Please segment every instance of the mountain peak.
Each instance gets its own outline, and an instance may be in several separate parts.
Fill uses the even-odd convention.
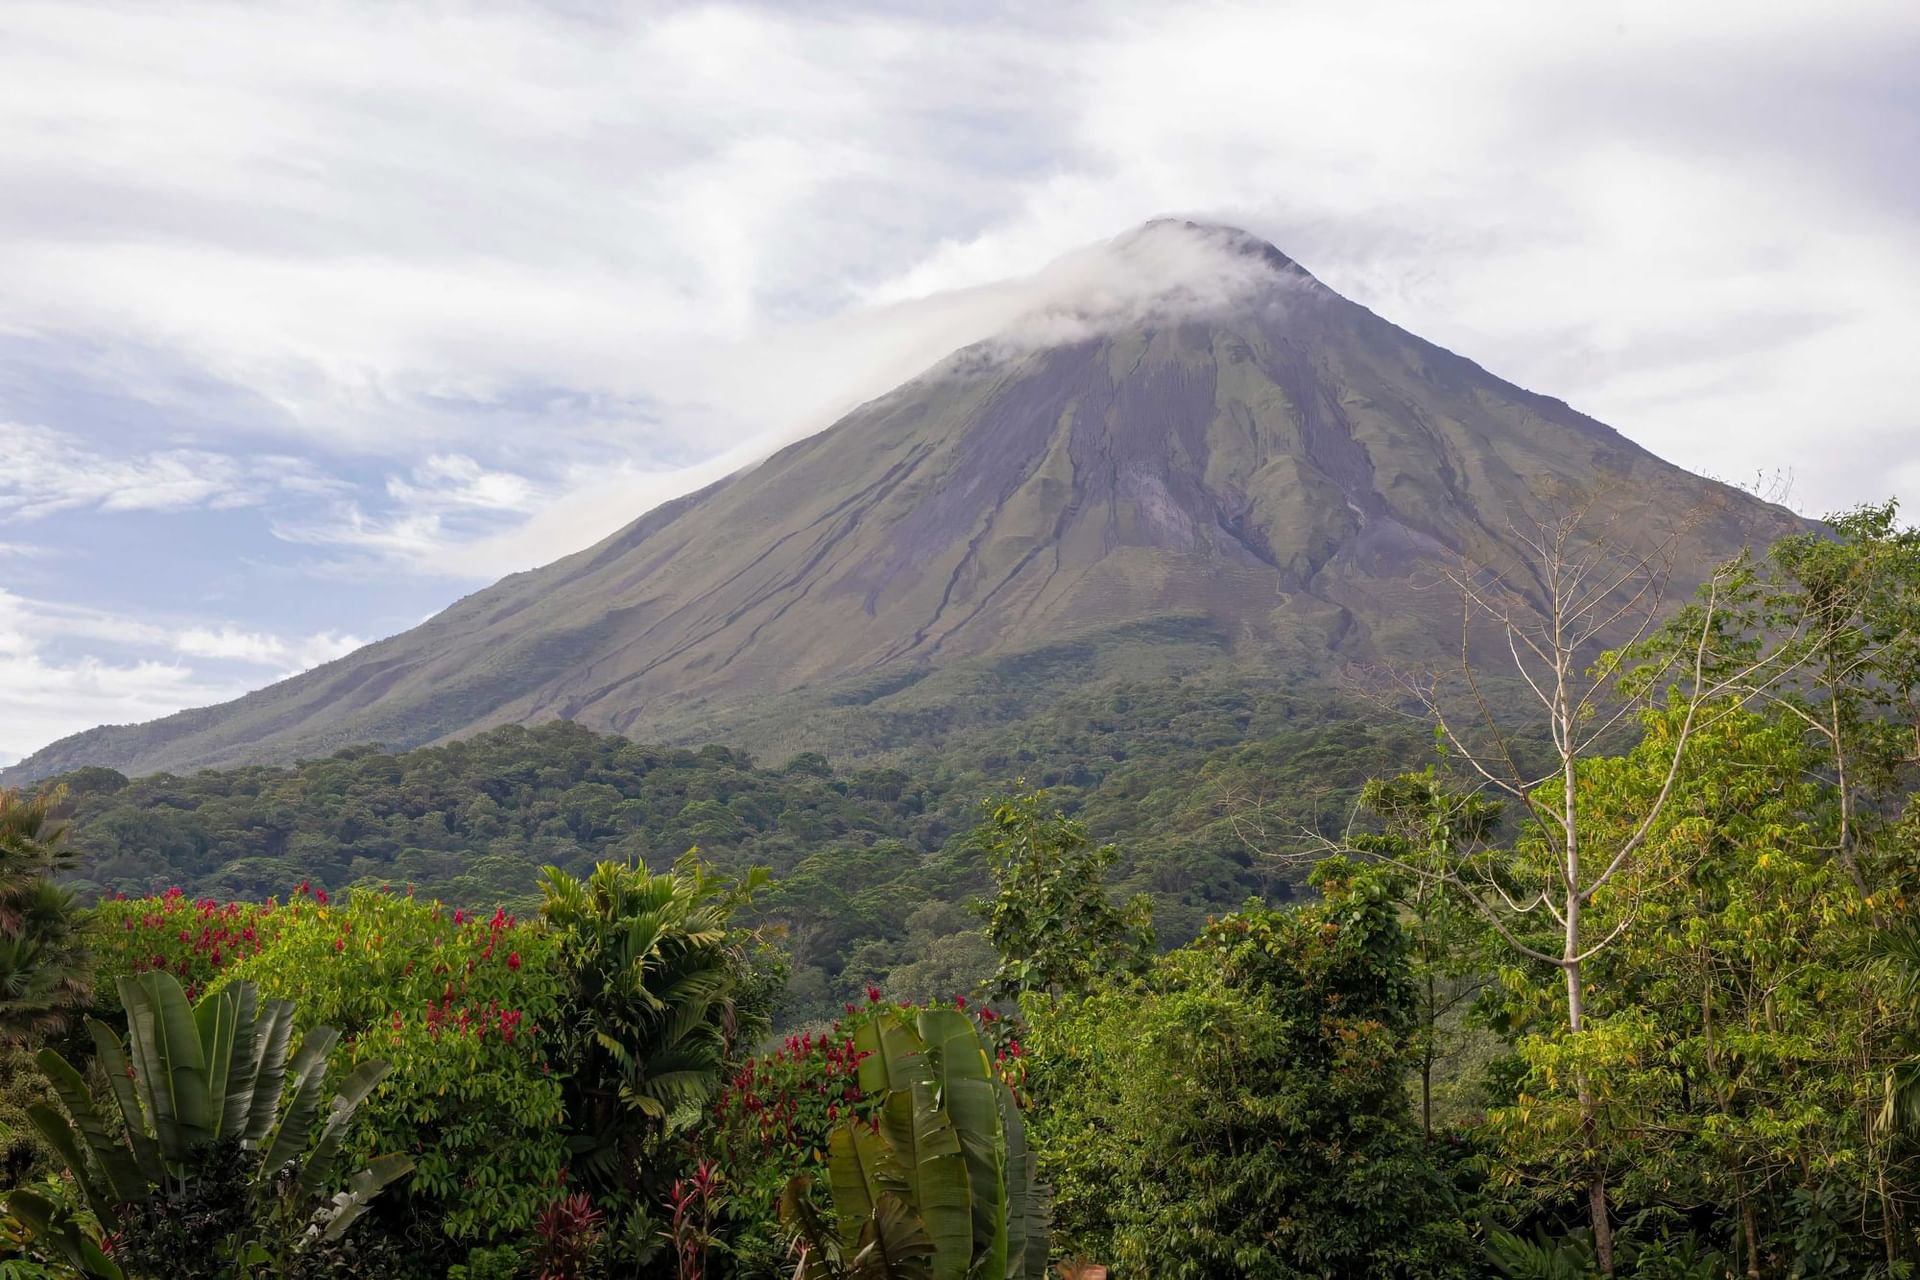
[[[761,753],[874,751],[1043,698],[1041,687],[1214,669],[1323,680],[1353,664],[1442,661],[1458,648],[1458,612],[1431,585],[1442,565],[1512,561],[1512,517],[1569,492],[1593,496],[1596,519],[1618,526],[1705,511],[1676,548],[1678,589],[1730,554],[1799,527],[1787,513],[1668,465],[1564,404],[1525,391],[1339,297],[1269,243],[1237,227],[1163,218],[1060,259],[1014,287],[1026,313],[1001,339],[963,353],[746,470],[654,510],[599,545],[471,596],[419,627],[234,702],[145,725],[98,729],[47,748],[11,771],[20,780],[93,762],[136,772],[284,760],[366,741],[413,747],[496,725],[562,718],[655,741],[731,741]]]
[[[1122,238],[1178,235],[1225,253],[1254,260],[1275,271],[1288,271],[1308,274],[1300,265],[1272,243],[1240,227],[1228,223],[1173,216],[1166,216],[1148,220]]]
[[[1017,286],[1026,296],[1026,305],[997,336],[997,345],[1023,349],[1053,347],[1161,324],[1244,316],[1269,310],[1307,292],[1326,298],[1336,297],[1303,268],[1270,243],[1236,226],[1181,218],[1157,218],[1110,239],[1065,254]]]

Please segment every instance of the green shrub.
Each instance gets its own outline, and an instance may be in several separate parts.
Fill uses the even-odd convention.
[[[87,1023],[110,1100],[96,1100],[82,1075],[52,1048],[37,1058],[62,1107],[30,1106],[32,1123],[57,1153],[97,1221],[110,1229],[115,1258],[108,1263],[85,1237],[76,1238],[68,1204],[21,1188],[9,1195],[8,1208],[39,1237],[60,1242],[61,1251],[83,1274],[107,1277],[168,1274],[221,1280],[270,1268],[273,1274],[322,1275],[316,1244],[332,1250],[384,1189],[412,1169],[406,1156],[383,1154],[352,1174],[343,1173],[341,1156],[358,1108],[389,1069],[385,1060],[364,1061],[341,1079],[321,1120],[336,1030],[315,1026],[293,1043],[294,1010],[287,1001],[259,1002],[254,986],[242,981],[191,1005],[176,978],[158,972],[118,979],[119,995],[131,1025],[124,1048],[110,1028],[94,1019]]]

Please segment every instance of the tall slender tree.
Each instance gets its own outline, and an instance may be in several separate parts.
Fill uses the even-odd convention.
[[[1598,503],[1591,497],[1509,527],[1518,555],[1503,564],[1463,563],[1449,575],[1462,603],[1461,650],[1457,670],[1409,679],[1404,686],[1431,718],[1440,747],[1486,792],[1511,804],[1522,823],[1522,838],[1508,859],[1461,856],[1401,865],[1446,884],[1475,906],[1511,952],[1557,971],[1564,991],[1556,1007],[1565,1032],[1577,1038],[1588,1028],[1589,966],[1621,938],[1637,916],[1632,902],[1598,921],[1589,918],[1596,899],[1634,881],[1630,872],[1660,824],[1688,761],[1689,744],[1711,718],[1776,680],[1805,656],[1800,633],[1770,638],[1724,662],[1717,660],[1725,600],[1750,584],[1754,568],[1744,556],[1712,573],[1678,623],[1668,623],[1674,559],[1687,526],[1660,533],[1612,526],[1596,518]],[[1583,763],[1610,751],[1629,722],[1652,706],[1673,709],[1657,779],[1631,824],[1599,830],[1587,818]],[[1583,1070],[1574,1071],[1579,1117],[1576,1135],[1597,1262],[1604,1275],[1614,1270],[1613,1236],[1599,1103]],[[1496,677],[1537,713],[1528,733],[1489,690]],[[1639,652],[1664,626],[1669,640],[1630,672],[1622,655]]]

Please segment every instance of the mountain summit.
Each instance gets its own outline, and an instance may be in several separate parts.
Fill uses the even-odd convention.
[[[1234,228],[1162,220],[1058,262],[1033,280],[1035,306],[994,339],[967,348],[817,434],[711,486],[657,507],[597,546],[474,594],[413,630],[232,702],[139,725],[98,728],[51,745],[11,771],[23,779],[93,763],[137,772],[289,760],[367,741],[409,747],[504,723],[564,718],[646,739],[730,740],[767,750],[860,751],[862,716],[919,713],[936,729],[951,690],[997,673],[1017,698],[1021,672],[1070,645],[1082,679],[1246,665],[1315,677],[1359,660],[1439,658],[1459,645],[1457,600],[1430,587],[1440,565],[1461,557],[1493,564],[1510,557],[1510,519],[1552,495],[1597,494],[1608,519],[1709,510],[1680,546],[1682,576],[1798,526],[1789,513],[1671,466],[1562,402],[1523,390],[1343,299],[1270,244]]]

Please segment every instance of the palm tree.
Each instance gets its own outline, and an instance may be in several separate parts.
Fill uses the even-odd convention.
[[[563,952],[573,986],[568,1019],[570,1076],[568,1113],[580,1128],[574,1139],[577,1167],[602,1184],[631,1176],[633,1163],[653,1142],[692,1121],[715,1090],[728,1055],[741,1036],[732,999],[745,966],[741,931],[729,927],[730,915],[765,875],[759,871],[739,885],[715,876],[690,855],[665,874],[615,862],[602,862],[584,882],[553,866],[544,870],[542,918],[563,937]]]
[[[66,842],[69,826],[55,817],[65,789],[53,788],[27,799],[17,788],[0,789],[0,1046],[17,1046],[63,1032],[90,997],[90,966],[83,926],[73,894],[57,885],[54,876],[72,862]]]

